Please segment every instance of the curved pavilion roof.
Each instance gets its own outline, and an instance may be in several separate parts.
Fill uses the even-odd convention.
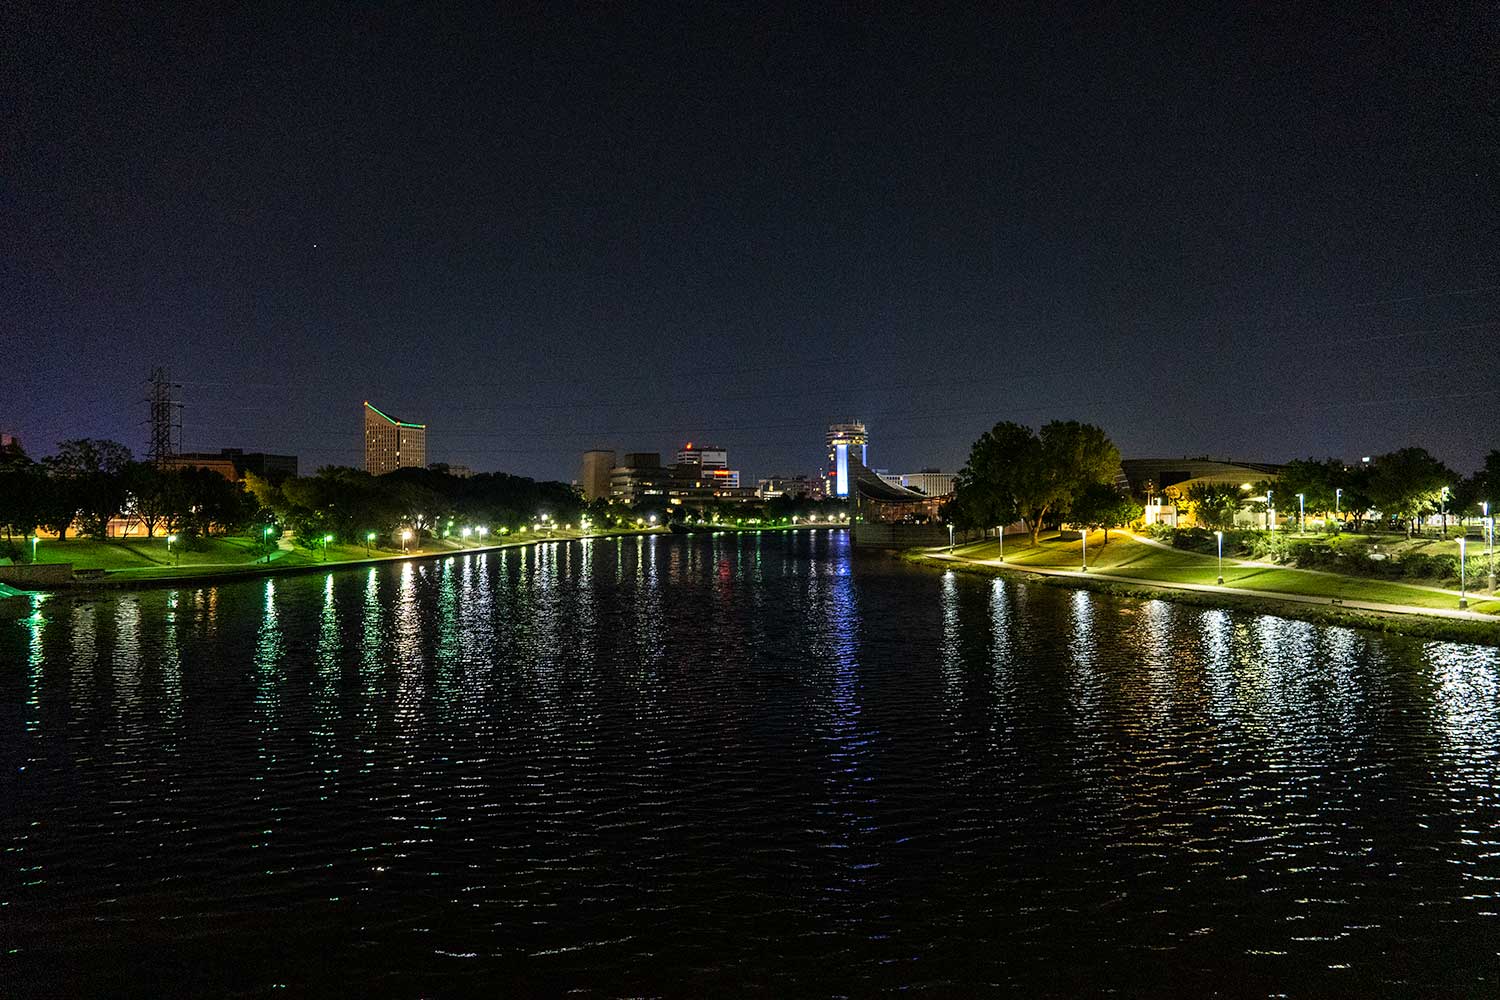
[[[866,499],[889,503],[908,503],[928,501],[935,499],[926,494],[889,483],[851,456],[848,465],[854,488],[860,496]]]

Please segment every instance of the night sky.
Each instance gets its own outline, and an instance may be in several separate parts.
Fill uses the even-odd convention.
[[[451,4],[309,9],[252,4],[219,18],[177,7],[9,5],[0,17],[0,226],[6,248],[0,263],[0,427],[41,455],[67,436],[109,436],[146,451],[144,378],[159,363],[183,384],[185,447],[296,452],[304,467],[362,463],[360,401],[429,425],[430,459],[573,480],[584,448],[669,451],[686,440],[721,444],[748,477],[819,470],[827,423],[858,417],[871,425],[871,464],[899,472],[961,465],[971,440],[997,420],[1085,419],[1105,426],[1128,457],[1208,454],[1271,461],[1310,455],[1360,456],[1419,442],[1466,472],[1500,441],[1494,418],[1500,394],[1500,4],[1437,4],[1212,13],[933,14],[930,5],[852,15],[681,5],[649,13],[599,5],[578,16]]]

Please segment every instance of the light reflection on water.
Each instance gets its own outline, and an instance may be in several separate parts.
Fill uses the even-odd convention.
[[[1391,638],[1285,620],[923,571],[849,551],[841,534],[599,539],[196,590],[12,602],[0,609],[1,703],[15,746],[0,834],[16,881],[0,883],[0,912],[30,933],[9,947],[18,983],[75,993],[151,990],[162,963],[190,970],[184,992],[444,993],[456,963],[527,993],[819,992],[859,995],[899,988],[946,995],[1012,990],[1036,996],[1152,991],[1165,961],[1182,992],[1480,994],[1500,970],[1493,945],[1500,913],[1500,658],[1495,650]]]

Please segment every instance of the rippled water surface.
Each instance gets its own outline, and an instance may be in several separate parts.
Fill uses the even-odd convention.
[[[1500,659],[1492,649],[1394,639],[1276,619],[922,571],[848,551],[842,534],[595,541],[207,588],[0,604],[0,742],[3,758],[0,994],[9,995],[447,995],[507,987],[495,995],[1011,993],[1493,995],[1500,990]]]

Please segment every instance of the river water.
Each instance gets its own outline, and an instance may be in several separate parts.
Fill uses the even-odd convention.
[[[0,995],[50,995],[866,995],[903,990],[923,995],[1493,995],[1500,990],[1500,659],[1496,650],[1373,635],[1268,617],[936,573],[849,551],[844,534],[605,539],[206,588],[0,603],[0,848]]]

